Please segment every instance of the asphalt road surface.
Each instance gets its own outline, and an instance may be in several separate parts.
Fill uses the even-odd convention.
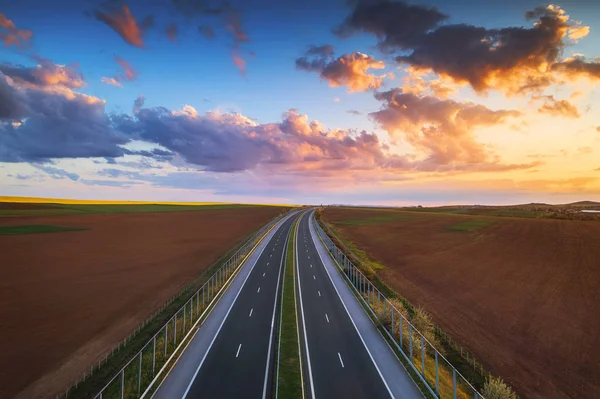
[[[305,213],[301,218],[297,238],[297,285],[300,311],[301,337],[306,364],[307,392],[311,398],[388,398],[393,397],[350,318],[326,271],[311,237],[309,226],[309,213]]]
[[[264,249],[220,328],[183,397],[191,399],[198,398],[271,398],[273,383],[273,361],[276,344],[273,335],[277,327],[276,318],[277,298],[283,273],[284,258],[288,234],[296,217],[291,217],[280,226]]]

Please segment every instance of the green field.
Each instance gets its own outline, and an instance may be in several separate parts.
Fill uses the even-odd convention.
[[[31,234],[52,233],[70,231],[89,230],[84,228],[78,228],[58,226],[48,225],[19,225],[17,226],[0,226],[0,235],[16,235]]]
[[[489,220],[471,219],[445,228],[448,230],[455,231],[464,231],[469,232],[481,229],[488,226],[494,222]]]
[[[230,209],[244,207],[256,207],[261,205],[227,204],[191,205],[144,204],[35,204],[44,208],[34,209],[0,209],[0,216],[9,216],[28,215],[35,216],[54,215],[77,214],[106,214],[123,213],[146,212],[166,212],[189,211],[198,211],[224,209]]]

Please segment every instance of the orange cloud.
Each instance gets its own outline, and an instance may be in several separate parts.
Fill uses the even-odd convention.
[[[9,47],[13,45],[17,47],[26,47],[31,39],[33,35],[32,31],[19,29],[16,26],[13,21],[9,20],[3,13],[0,13],[0,28],[4,31],[0,31],[0,39],[3,43],[5,47]]]
[[[396,89],[385,92],[376,93],[375,98],[383,102],[383,108],[379,111],[368,114],[376,121],[393,137],[400,137],[409,144],[426,156],[426,160],[436,165],[475,164],[482,164],[498,161],[496,157],[482,144],[477,141],[473,133],[476,127],[490,126],[501,123],[510,117],[515,117],[521,114],[517,111],[500,110],[494,111],[481,105],[457,102],[452,100],[441,100],[435,97],[425,96],[420,97],[410,93],[404,93]]]
[[[568,58],[564,61],[553,65],[553,70],[557,71],[570,78],[586,77],[592,80],[600,80],[600,60],[591,61],[591,62],[586,61],[584,57],[579,56],[572,58]]]
[[[114,58],[124,71],[120,74],[109,78],[104,76],[101,80],[103,83],[119,87],[122,87],[122,81],[131,81],[137,79],[137,72],[130,63],[123,59],[118,56]]]
[[[233,57],[234,64],[237,66],[241,73],[243,77],[244,76],[246,75],[246,61],[242,58],[241,57],[237,51],[238,50],[234,50]]]
[[[322,46],[318,47],[312,46],[305,56],[296,60],[296,66],[298,69],[317,72],[322,79],[327,81],[331,87],[347,86],[350,93],[351,92],[373,90],[379,88],[383,85],[383,78],[394,78],[392,73],[384,74],[380,76],[373,75],[368,73],[368,69],[381,69],[385,68],[385,64],[381,61],[374,60],[374,57],[358,52],[343,55],[336,59],[332,59],[333,49],[329,46]]]
[[[544,103],[538,110],[539,113],[543,113],[552,115],[557,116],[563,116],[571,118],[579,118],[580,116],[578,109],[567,100],[556,100],[553,95],[547,95],[549,96],[534,97],[534,99],[544,99]]]
[[[113,8],[108,12],[96,11],[95,15],[97,19],[113,28],[125,41],[134,46],[140,47],[140,48],[144,46],[142,35],[142,30],[132,15],[128,6],[124,2],[120,10],[117,8]]]

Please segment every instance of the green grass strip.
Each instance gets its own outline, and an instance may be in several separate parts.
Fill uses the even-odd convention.
[[[469,232],[481,229],[490,225],[492,222],[488,220],[484,220],[472,219],[447,227],[446,230],[457,231],[462,231]]]
[[[52,233],[70,231],[90,230],[85,228],[78,228],[68,227],[49,225],[18,225],[16,226],[0,226],[0,235],[16,235],[31,234]]]
[[[280,341],[280,345],[278,379],[278,398],[302,399],[302,381],[301,366],[299,352],[299,342],[296,309],[295,283],[294,245],[296,234],[296,228],[299,218],[294,225],[288,241],[282,294],[281,325],[279,337]]]

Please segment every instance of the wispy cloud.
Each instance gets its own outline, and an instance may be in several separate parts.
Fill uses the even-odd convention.
[[[24,48],[28,46],[33,35],[32,31],[22,29],[18,29],[14,22],[9,19],[2,13],[0,13],[0,39],[5,47],[15,46],[20,48]]]
[[[153,17],[148,17],[139,24],[133,16],[127,4],[123,3],[121,8],[113,4],[107,5],[104,11],[98,10],[95,13],[96,19],[106,24],[116,31],[127,43],[140,48],[144,47],[143,35],[146,29],[153,25]]]
[[[115,60],[119,65],[122,69],[122,73],[119,74],[112,77],[104,77],[100,79],[103,83],[119,87],[122,87],[122,83],[125,81],[132,81],[136,79],[138,75],[136,70],[130,63],[123,59],[117,56]]]

